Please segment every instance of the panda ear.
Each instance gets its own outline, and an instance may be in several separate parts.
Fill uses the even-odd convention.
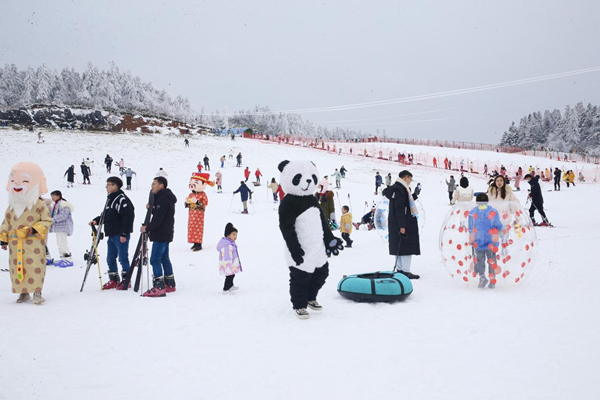
[[[278,166],[279,171],[282,172],[283,172],[283,170],[287,164],[291,161],[285,160],[281,162]]]

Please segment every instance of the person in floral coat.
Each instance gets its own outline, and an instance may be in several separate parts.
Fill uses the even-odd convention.
[[[224,236],[217,245],[217,250],[219,253],[219,274],[226,276],[223,291],[225,293],[230,293],[238,290],[238,287],[233,284],[235,274],[242,272],[242,268],[239,257],[238,249],[236,243],[238,231],[233,225],[232,223],[228,223],[225,228]]]
[[[195,252],[202,250],[202,246],[204,229],[204,216],[205,210],[208,205],[208,198],[205,192],[207,185],[214,186],[214,182],[210,181],[210,174],[206,173],[193,173],[190,180],[189,187],[191,189],[192,193],[186,198],[185,207],[189,209],[188,232],[188,243],[193,243],[191,250]]]

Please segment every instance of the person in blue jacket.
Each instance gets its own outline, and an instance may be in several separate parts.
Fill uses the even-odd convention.
[[[251,198],[252,193],[253,193],[247,186],[244,181],[241,181],[240,187],[235,191],[232,193],[240,193],[241,199],[241,200],[243,204],[244,211],[243,209],[242,214],[248,214],[247,202],[249,197]]]
[[[379,172],[376,172],[375,181],[375,193],[377,196],[379,187],[382,186],[383,182],[383,179]]]
[[[494,288],[496,283],[495,274],[494,270],[497,266],[496,262],[496,254],[499,248],[499,234],[502,230],[503,226],[500,220],[498,210],[487,204],[489,200],[487,194],[479,193],[476,198],[477,206],[470,211],[468,219],[469,239],[472,245],[475,259],[475,272],[479,275],[480,279],[478,287],[483,288],[489,283],[489,288]],[[485,276],[486,264],[489,265],[489,274],[490,280]]]

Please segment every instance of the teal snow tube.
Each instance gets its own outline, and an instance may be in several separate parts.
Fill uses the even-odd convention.
[[[404,275],[398,272],[392,271],[379,271],[376,272],[344,276],[338,284],[337,289],[339,294],[348,299],[360,302],[393,302],[403,300],[411,294],[413,290],[412,282]]]

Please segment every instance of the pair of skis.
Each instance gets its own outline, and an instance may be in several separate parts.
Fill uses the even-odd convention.
[[[137,268],[136,279],[134,285],[134,291],[138,292],[140,287],[142,272],[142,266],[147,266],[149,261],[148,254],[148,233],[142,232],[140,235],[129,271],[123,278],[123,290],[128,290],[135,268]],[[108,199],[99,220],[97,227],[92,224],[92,234],[93,240],[89,251],[86,251],[84,258],[86,261],[86,269],[80,292],[82,292],[90,269],[93,264],[98,264],[100,284],[102,289],[102,284],[100,267],[98,263],[98,244],[103,237],[102,230],[104,222],[104,217],[106,209],[108,205]],[[143,225],[145,226],[150,222],[154,200],[154,194],[150,191],[147,211]]]

